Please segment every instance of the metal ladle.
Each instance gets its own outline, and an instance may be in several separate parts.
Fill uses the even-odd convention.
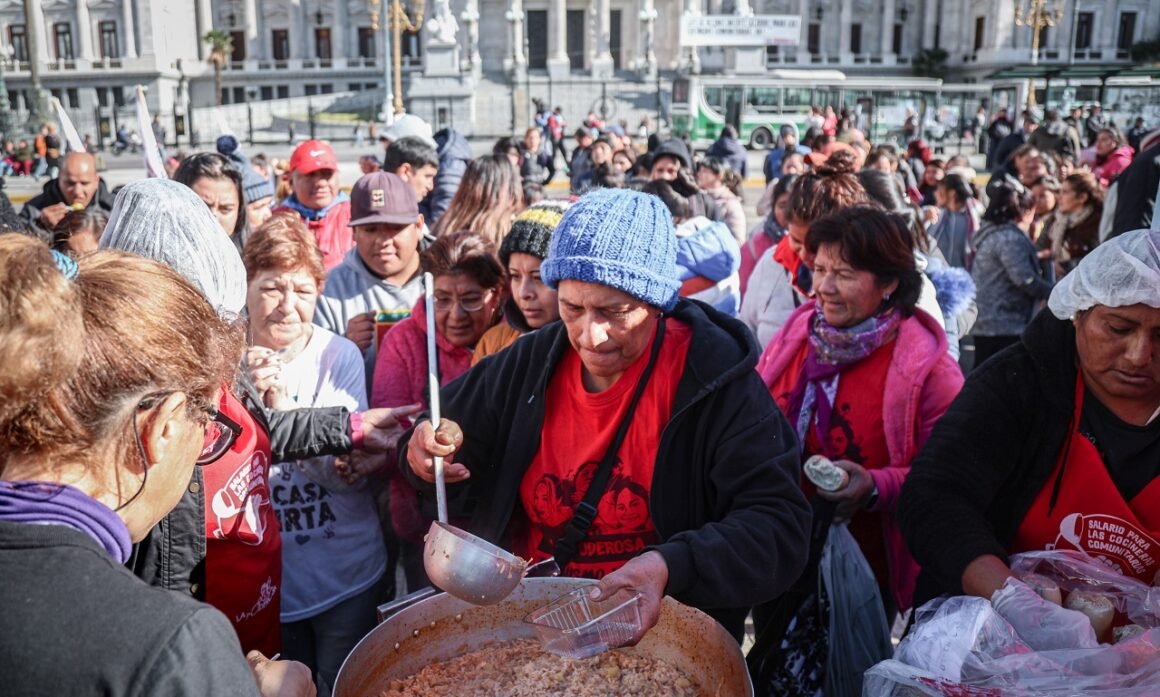
[[[423,562],[426,574],[434,585],[444,591],[467,602],[478,605],[488,605],[498,603],[507,597],[521,581],[529,568],[528,562],[481,538],[448,524],[443,457],[434,457],[434,466],[438,519],[432,523],[425,538]],[[441,420],[439,383],[437,361],[433,276],[426,272],[423,277],[427,318],[428,377],[432,428],[437,431]]]

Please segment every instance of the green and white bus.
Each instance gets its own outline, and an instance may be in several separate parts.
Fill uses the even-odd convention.
[[[990,86],[985,84],[945,85],[940,79],[900,76],[877,77],[849,76],[838,70],[776,69],[759,76],[682,76],[673,82],[671,116],[672,134],[677,137],[688,136],[696,149],[706,147],[719,137],[721,129],[731,123],[739,132],[741,141],[756,149],[765,149],[774,144],[781,124],[793,123],[804,134],[811,105],[831,106],[838,112],[847,107],[854,114],[857,126],[875,143],[902,139],[902,132],[909,110],[920,116],[920,136],[933,143],[960,138],[979,105],[985,104],[990,96]]]

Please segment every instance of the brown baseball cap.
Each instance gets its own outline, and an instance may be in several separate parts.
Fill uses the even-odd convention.
[[[384,223],[395,225],[406,225],[416,223],[419,216],[418,206],[412,188],[396,174],[379,171],[364,175],[353,186],[350,194],[351,202],[351,220],[349,225],[353,227]]]

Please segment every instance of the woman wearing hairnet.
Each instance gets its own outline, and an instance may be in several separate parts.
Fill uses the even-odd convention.
[[[1009,577],[1007,554],[1053,548],[1085,551],[1150,584],[1160,568],[1160,390],[1160,231],[1138,230],[1113,239],[1095,249],[1053,289],[1048,305],[1023,332],[1021,339],[970,374],[961,393],[937,425],[914,463],[901,495],[898,518],[911,551],[922,567],[915,604],[942,593],[974,595],[987,598],[1019,629],[1007,600],[1030,589]],[[1059,616],[1047,624],[1065,625],[1068,618]]]

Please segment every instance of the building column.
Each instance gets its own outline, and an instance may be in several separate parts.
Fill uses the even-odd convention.
[[[614,71],[614,63],[610,52],[611,6],[610,0],[595,0],[595,52],[592,63],[592,77],[599,79],[611,79]]]
[[[349,34],[347,30],[350,23],[348,2],[344,0],[338,0],[334,5],[333,21],[331,25],[331,55],[333,60],[344,60],[348,58],[348,38]]]
[[[136,25],[132,4],[132,0],[122,0],[121,6],[122,14],[122,29],[121,33],[122,39],[122,55],[126,58],[137,58]]]
[[[87,0],[78,0],[76,13],[78,36],[79,58],[90,61],[94,59],[92,23]]]
[[[842,57],[842,63],[852,62],[852,54],[850,50],[850,45],[852,18],[852,0],[841,0],[839,15],[839,43],[837,49],[838,55]]]
[[[507,51],[504,59],[505,70],[510,76],[517,77],[522,76],[527,67],[527,59],[524,51],[525,35],[525,14],[522,0],[510,0],[509,8],[505,13],[505,18],[509,26]]]
[[[256,4],[256,0],[244,0],[242,10],[243,25],[245,33],[245,55],[247,60],[259,58],[260,46],[258,40],[258,14]]]
[[[549,47],[550,55],[547,61],[548,75],[553,79],[561,79],[567,77],[571,69],[569,57],[567,51],[567,5],[566,0],[552,0],[549,10]]]
[[[209,52],[208,44],[201,39],[206,33],[215,28],[210,0],[196,0],[196,15],[198,56],[200,60],[206,60]],[[134,36],[135,24],[132,20],[132,13],[131,0],[122,0],[123,17],[126,23],[125,32],[127,36]],[[132,56],[128,53],[129,42],[127,38],[126,43],[126,57],[132,57],[136,57],[135,42],[133,43],[134,49]]]
[[[884,0],[882,20],[881,45],[880,52],[881,56],[885,58],[893,53],[893,30],[895,22],[896,8],[895,0]]]
[[[922,45],[925,47],[933,46],[935,30],[935,27],[938,21],[939,4],[938,0],[924,0],[923,7],[923,22]]]

